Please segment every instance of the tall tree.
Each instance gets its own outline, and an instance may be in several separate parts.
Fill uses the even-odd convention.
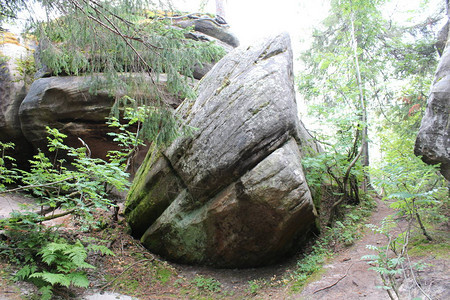
[[[345,167],[343,165],[341,188],[345,198],[350,197],[352,186],[356,185],[357,178],[353,170],[357,164],[367,168],[369,163],[368,140],[368,126],[367,99],[373,98],[378,91],[377,79],[383,76],[382,62],[377,54],[381,49],[382,41],[381,37],[385,36],[384,22],[378,7],[384,2],[377,0],[347,0],[341,1],[333,0],[331,4],[330,14],[323,22],[324,30],[315,30],[313,44],[310,50],[303,54],[302,58],[307,67],[307,71],[302,74],[300,80],[300,90],[308,100],[315,102],[315,114],[327,121],[333,121],[329,124],[336,134],[337,140],[331,143],[340,143],[339,150],[346,152]],[[363,187],[367,189],[367,174],[364,174]]]
[[[435,52],[427,26],[420,24],[406,28],[400,28],[390,20],[385,20],[381,12],[385,0],[332,0],[330,14],[323,22],[320,29],[314,30],[312,47],[301,56],[307,69],[300,75],[299,88],[309,103],[312,113],[323,121],[327,127],[325,135],[320,138],[333,154],[324,163],[333,180],[337,182],[343,195],[340,200],[335,203],[334,208],[344,201],[358,201],[357,187],[362,181],[362,187],[366,189],[369,183],[367,169],[369,162],[369,128],[375,123],[368,118],[376,116],[376,112],[384,113],[386,106],[397,106],[392,100],[394,96],[394,90],[388,83],[394,78],[415,86],[417,91],[422,91],[419,78],[426,78],[436,61]],[[429,22],[435,24],[438,19],[430,18]],[[415,41],[411,43],[411,36]]]

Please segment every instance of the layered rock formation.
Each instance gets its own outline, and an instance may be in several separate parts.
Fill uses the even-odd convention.
[[[77,147],[83,146],[80,139],[89,146],[93,157],[105,159],[108,150],[118,150],[117,144],[106,134],[112,130],[106,125],[106,119],[110,113],[114,100],[109,90],[99,90],[95,95],[89,92],[91,79],[81,76],[68,76],[64,77],[53,77],[37,79],[31,86],[28,93],[20,106],[19,114],[22,131],[27,140],[36,148],[46,149],[48,134],[45,127],[56,128],[69,136],[65,142],[70,146]],[[173,97],[167,94],[164,101],[175,107],[181,103],[181,99]],[[165,76],[160,76],[160,83],[163,89],[165,82]]]
[[[450,110],[450,46],[447,38],[446,46],[442,54],[428,100],[426,110],[419,130],[414,149],[415,154],[422,156],[422,160],[429,164],[440,164],[440,170],[444,177],[450,181],[450,124],[449,120]],[[445,28],[447,31],[447,37],[449,28],[447,24]]]
[[[104,158],[108,150],[117,150],[117,145],[107,133],[111,130],[105,123],[114,100],[110,90],[100,91],[94,94],[89,92],[92,81],[90,77],[78,76],[51,76],[52,70],[45,67],[38,71],[37,77],[46,77],[35,80],[29,88],[18,78],[13,75],[15,59],[27,51],[17,41],[15,44],[1,45],[0,50],[8,56],[8,62],[2,64],[7,68],[0,68],[0,140],[6,142],[12,141],[17,145],[15,157],[22,168],[27,166],[27,162],[37,149],[46,150],[47,136],[46,126],[56,128],[68,136],[66,142],[69,146],[78,147],[83,146],[83,142],[89,146],[93,157]],[[228,32],[227,26],[219,26],[210,21],[201,21],[212,23],[211,36],[201,32],[190,32],[187,37],[203,41],[216,41],[227,53],[233,49],[227,42],[237,43],[236,38]],[[165,87],[166,77],[162,73],[158,80],[160,93],[164,101],[169,105],[175,108],[181,103],[183,99],[165,94]],[[194,77],[200,79],[213,67],[214,63],[199,65],[194,68]],[[145,148],[140,155],[142,159],[137,159],[137,165],[141,162],[145,154]],[[36,57],[39,59],[39,49],[44,45],[39,45]],[[127,73],[124,77],[134,75]],[[99,78],[103,78],[101,74],[97,74]]]
[[[207,36],[212,37],[234,48],[239,46],[239,42],[235,35],[229,31],[228,31],[226,26],[220,25],[213,20],[209,19],[193,19],[189,20],[183,20],[175,21],[177,26],[184,28],[193,27],[195,31],[205,34]]]
[[[134,236],[140,239],[147,248],[177,262],[205,264],[220,267],[246,267],[270,264],[278,260],[289,251],[296,242],[304,239],[315,225],[315,210],[301,164],[302,157],[309,153],[316,153],[318,149],[297,116],[292,67],[292,54],[289,36],[283,34],[267,40],[258,45],[236,49],[216,64],[212,70],[203,78],[198,87],[198,97],[195,102],[184,102],[177,111],[195,131],[192,136],[179,138],[169,147],[160,152],[149,152],[135,179],[127,200],[126,215]]]
[[[27,93],[28,87],[23,78],[18,70],[17,61],[25,58],[31,54],[26,47],[20,44],[18,40],[10,33],[8,37],[0,36],[0,141],[5,142],[13,142],[15,145],[15,154],[16,163],[22,165],[27,162],[33,152],[31,146],[22,133],[21,126],[18,114],[20,105]]]

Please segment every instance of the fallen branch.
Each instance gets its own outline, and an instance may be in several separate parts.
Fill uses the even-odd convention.
[[[71,177],[57,181],[44,184],[36,185],[30,185],[7,190],[0,192],[0,194],[9,193],[27,189],[35,188],[40,187],[45,187],[54,185],[66,181],[73,179],[74,177],[71,176]]]
[[[431,300],[431,297],[423,290],[421,286],[418,282],[415,276],[414,271],[412,267],[412,264],[409,256],[407,252],[406,255],[409,265],[412,277],[415,284],[427,299]]]
[[[321,288],[313,292],[313,294],[317,293],[317,292],[325,290],[334,286],[337,284],[343,279],[347,276],[350,269],[353,265],[353,262],[348,268],[344,275],[335,282],[332,284],[323,288]]]

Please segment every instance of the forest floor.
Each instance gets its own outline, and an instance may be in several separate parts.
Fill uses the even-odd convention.
[[[89,255],[89,262],[98,268],[88,271],[90,286],[87,290],[76,288],[69,289],[61,288],[55,293],[59,299],[272,299],[389,299],[388,294],[377,286],[382,285],[380,277],[362,257],[376,253],[369,249],[365,245],[381,246],[387,244],[387,239],[383,234],[378,234],[363,226],[358,227],[360,231],[360,238],[347,247],[338,243],[334,247],[334,254],[328,255],[321,269],[313,273],[303,286],[298,287],[294,274],[299,260],[305,254],[299,254],[280,264],[262,268],[244,269],[218,269],[181,265],[169,262],[149,252],[128,234],[123,220],[112,222],[109,214],[98,214],[105,224],[102,229],[87,233],[77,231],[70,233],[74,239],[82,239],[88,236],[96,239],[114,251],[115,256]],[[421,266],[412,277],[410,270],[397,277],[402,299],[450,299],[449,244],[449,232],[447,226],[434,230],[435,242],[427,243],[418,236],[412,239],[410,253],[412,262]],[[30,284],[11,281],[11,275],[17,271],[15,267],[0,259],[0,299],[38,299],[36,288]],[[19,209],[19,203],[32,203],[29,198],[15,194],[13,195],[0,195],[0,218],[7,216],[12,209]],[[377,200],[377,206],[365,223],[379,225],[384,218],[394,213],[382,200]],[[76,229],[76,221],[67,217],[55,222],[61,224],[65,230]],[[404,226],[400,220],[397,231]],[[427,295],[421,292],[418,285]]]

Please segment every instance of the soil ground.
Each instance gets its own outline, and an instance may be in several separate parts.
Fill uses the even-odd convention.
[[[374,271],[369,269],[368,263],[361,258],[365,255],[375,253],[365,245],[386,245],[386,237],[380,234],[376,234],[370,230],[365,230],[361,239],[357,240],[351,247],[343,248],[325,263],[321,271],[299,292],[293,292],[287,273],[296,268],[298,257],[294,257],[282,264],[261,268],[239,270],[233,269],[216,269],[181,265],[168,262],[150,253],[126,233],[126,227],[120,223],[108,223],[106,228],[89,234],[90,236],[106,241],[106,245],[117,254],[113,257],[96,255],[89,258],[90,262],[98,267],[93,271],[89,271],[91,286],[88,290],[77,289],[67,290],[61,289],[56,293],[59,299],[272,299],[389,299],[386,292],[376,287],[381,285],[380,276]],[[422,262],[425,268],[415,273],[415,282],[410,275],[399,279],[403,282],[400,289],[404,299],[412,299],[416,297],[427,299],[419,290],[416,281],[431,299],[450,299],[450,274],[448,266],[448,253],[430,250],[426,255],[421,254],[412,258],[416,262]],[[37,293],[33,286],[25,283],[15,283],[8,279],[9,275],[15,271],[14,267],[0,261],[0,299],[38,299],[31,296]],[[21,195],[0,195],[0,218],[5,216],[13,209],[19,208],[18,203],[32,203],[32,200]],[[367,223],[377,224],[393,212],[382,202],[378,200],[378,205]],[[65,219],[58,221],[68,227],[74,227],[73,221]],[[77,233],[74,238],[83,238],[83,233]],[[443,239],[448,242],[448,230]]]

